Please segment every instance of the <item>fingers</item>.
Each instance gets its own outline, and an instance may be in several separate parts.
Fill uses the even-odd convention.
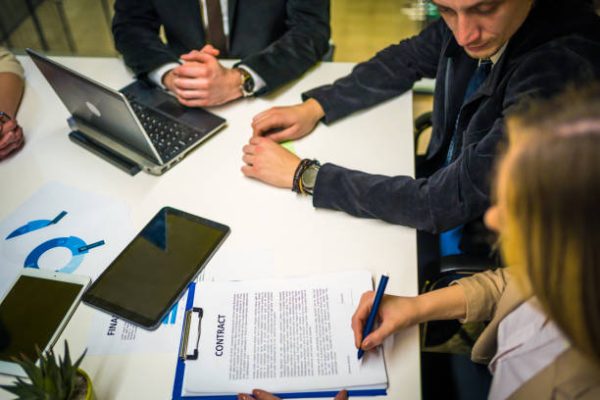
[[[257,400],[279,400],[280,398],[274,395],[263,390],[258,389],[254,389],[252,392],[253,397]]]
[[[193,50],[188,53],[184,54],[183,54],[179,57],[187,61],[194,60],[197,56],[197,54],[202,53],[208,54],[214,57],[218,57],[219,53],[220,55],[220,50],[215,48],[215,47],[210,44],[206,44],[202,49],[198,50]]]
[[[188,78],[192,79],[205,78],[209,76],[210,72],[208,66],[198,63],[187,63],[173,69],[173,73],[175,74],[175,78]]]
[[[2,133],[0,137],[0,148],[3,148],[17,142],[22,139],[22,129],[14,123],[10,125],[13,129],[8,130],[8,123],[5,123],[2,128]],[[9,121],[10,123],[14,121]]]
[[[289,140],[294,137],[298,130],[296,126],[293,126],[286,129],[275,130],[264,132],[263,135],[268,136],[272,140],[276,142],[281,142]]]
[[[186,90],[208,90],[210,86],[208,79],[200,77],[191,78],[185,77],[178,77],[174,79],[174,84],[176,88],[183,91]]]
[[[355,341],[355,346],[360,349],[363,340],[362,333],[372,307],[374,296],[374,291],[364,292],[361,298],[359,304],[355,312],[352,317],[351,324],[354,335]]]
[[[216,57],[217,56],[212,53],[205,52],[194,50],[189,53],[181,56],[184,61],[204,64],[205,63],[212,63],[217,62]]]
[[[348,392],[345,390],[340,390],[342,391],[338,392],[334,398],[334,400],[347,400],[348,398]]]
[[[261,113],[254,118],[252,124],[253,136],[267,136],[271,139],[278,142],[289,139],[298,130],[297,126],[288,122],[283,115],[274,110],[270,113]]]
[[[17,128],[5,133],[0,139],[0,159],[3,159],[12,153],[20,149],[24,144],[24,136],[20,127]]]
[[[5,133],[7,133],[14,130],[18,127],[16,120],[12,119],[0,124],[0,137]]]
[[[364,351],[370,350],[382,344],[385,339],[396,331],[396,326],[388,321],[383,320],[378,328],[371,332],[362,342],[361,347]]]
[[[208,44],[204,46],[200,51],[203,52],[210,54],[216,57],[220,54],[220,50],[215,48],[210,44]]]

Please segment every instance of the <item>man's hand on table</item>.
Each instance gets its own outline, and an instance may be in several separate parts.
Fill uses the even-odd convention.
[[[17,123],[14,119],[1,123],[0,124],[0,160],[5,158],[22,148],[24,143],[24,137],[22,129]]]
[[[242,168],[243,174],[248,177],[254,178],[277,187],[292,189],[294,174],[300,162],[300,158],[269,138],[261,137],[252,137],[249,143],[243,147],[243,161],[245,164]]]
[[[206,45],[200,51],[194,50],[180,57],[185,63],[167,72],[163,78],[163,83],[171,92],[175,94],[179,102],[183,105],[191,107],[204,107],[221,105],[241,97],[241,75],[238,70],[223,67],[217,59],[219,51],[210,45]]]
[[[238,400],[280,400],[280,398],[262,390],[256,389],[252,391],[252,395],[246,394],[238,394]],[[334,400],[348,400],[348,394],[346,390],[342,390],[335,396]]]
[[[275,107],[260,113],[254,117],[252,122],[253,136],[264,136],[278,142],[298,139],[307,135],[312,131],[320,120],[325,114],[320,104],[315,99],[309,99],[303,103],[293,106],[279,107]]]

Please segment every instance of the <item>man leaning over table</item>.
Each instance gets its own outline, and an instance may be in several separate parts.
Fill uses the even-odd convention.
[[[287,82],[297,78],[324,56],[328,49],[330,33],[329,18],[330,0],[273,0],[268,2],[241,0],[116,0],[113,33],[117,49],[122,53],[126,64],[141,78],[147,78],[174,93],[181,104],[193,107],[213,106],[226,103],[238,98],[264,94]],[[234,68],[226,68],[219,62],[220,58],[242,59]],[[161,40],[160,29],[164,29],[165,43]]]
[[[14,56],[5,48],[0,46],[0,161],[22,148],[24,141],[22,129],[18,124],[15,118],[22,97],[24,84],[23,81],[24,74],[22,66]]]
[[[442,18],[428,26],[418,35],[382,50],[369,61],[358,64],[348,76],[303,94],[303,103],[287,107],[274,107],[255,116],[252,123],[253,136],[243,150],[243,174],[272,185],[311,195],[314,207],[345,211],[354,216],[379,219],[433,233],[443,233],[449,246],[446,255],[459,253],[488,254],[489,246],[480,244],[481,230],[472,228],[482,226],[481,219],[490,202],[489,178],[498,145],[504,138],[504,117],[506,110],[525,97],[536,96],[545,97],[557,91],[569,81],[592,80],[600,75],[600,19],[592,10],[591,1],[581,0],[435,0]],[[431,141],[424,161],[417,166],[417,177],[373,175],[328,163],[321,165],[315,160],[302,160],[282,147],[276,142],[298,139],[309,134],[320,121],[330,124],[356,111],[373,106],[410,90],[415,81],[424,78],[436,78]]]

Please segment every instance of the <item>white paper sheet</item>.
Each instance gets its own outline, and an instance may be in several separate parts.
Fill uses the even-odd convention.
[[[186,361],[183,387],[186,395],[248,392],[257,387],[274,392],[292,392],[334,390],[342,388],[386,388],[387,380],[382,351],[371,352],[361,361],[357,360],[357,353],[350,324],[352,316],[363,292],[372,289],[371,274],[365,271],[323,275],[309,278],[247,281],[237,282],[200,282],[196,287],[194,306],[203,308],[198,361]],[[196,344],[197,319],[193,318],[187,352],[191,353]]]
[[[128,207],[125,203],[92,193],[84,192],[57,182],[52,182],[45,185],[0,223],[0,259],[2,263],[0,270],[0,298],[25,266],[84,275],[95,279],[122,250],[134,235]]]
[[[101,355],[141,353],[145,354],[162,353],[172,353],[174,358],[177,354],[181,336],[182,324],[185,310],[186,292],[180,300],[167,315],[159,328],[154,331],[148,331],[115,317],[97,310],[93,320],[88,341],[88,354],[97,354]]]

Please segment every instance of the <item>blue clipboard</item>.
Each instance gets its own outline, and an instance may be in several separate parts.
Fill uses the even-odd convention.
[[[210,395],[188,396],[182,395],[183,391],[183,381],[185,369],[185,359],[178,354],[174,382],[172,400],[237,400],[237,395]],[[278,393],[273,394],[283,399],[314,398],[333,398],[337,393],[337,391],[317,391],[313,392],[304,392],[298,393],[294,392]],[[387,389],[369,389],[365,390],[348,390],[348,396],[380,396],[387,395]],[[193,307],[196,285],[193,281],[189,286],[185,309],[185,318],[194,311]],[[186,321],[184,320],[182,331],[182,336],[180,342],[180,350],[187,347]]]

